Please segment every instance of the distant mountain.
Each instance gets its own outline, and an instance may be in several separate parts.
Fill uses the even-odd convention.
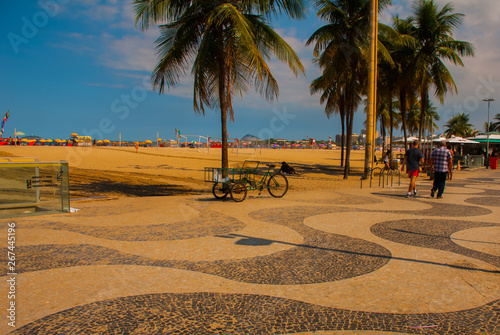
[[[262,141],[261,139],[253,135],[249,134],[245,135],[245,136],[241,138],[241,141],[251,142],[254,141]]]
[[[30,135],[28,136],[24,136],[20,138],[23,139],[34,140],[38,140],[42,139],[42,137],[34,135]]]

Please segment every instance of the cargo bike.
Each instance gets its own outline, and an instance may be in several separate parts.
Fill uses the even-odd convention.
[[[259,190],[259,196],[263,189],[267,189],[270,195],[277,198],[284,196],[288,189],[288,179],[283,175],[270,170],[276,167],[271,164],[266,164],[267,169],[262,176],[258,174],[259,161],[245,161],[241,167],[235,168],[219,168],[205,167],[204,174],[204,181],[213,183],[212,192],[215,198],[220,199],[225,198],[229,194],[232,200],[236,202],[242,202],[246,197],[248,191]]]

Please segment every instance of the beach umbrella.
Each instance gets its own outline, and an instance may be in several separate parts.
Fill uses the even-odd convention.
[[[78,137],[78,134],[76,133],[71,133],[70,136],[73,137]]]
[[[111,142],[107,139],[105,139],[104,138],[103,143],[109,143]]]
[[[48,139],[45,141],[50,143],[54,141],[51,139]]]
[[[152,141],[151,140],[147,140],[143,143],[152,143]]]
[[[12,137],[22,136],[26,135],[24,132],[16,131],[12,134]]]

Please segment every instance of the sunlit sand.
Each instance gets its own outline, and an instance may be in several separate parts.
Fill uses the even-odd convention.
[[[206,149],[140,147],[137,153],[134,147],[86,147],[42,146],[36,147],[22,146],[18,147],[4,146],[0,149],[3,156],[35,157],[40,161],[69,161],[71,184],[85,185],[98,182],[102,186],[108,183],[110,193],[114,185],[132,184],[139,188],[141,184],[148,185],[176,185],[181,187],[174,194],[186,194],[203,192],[211,189],[211,184],[204,182],[204,167],[220,167],[221,149],[212,148],[208,153]],[[278,170],[283,160],[295,168],[300,175],[289,176],[290,190],[317,190],[360,186],[360,176],[364,162],[364,151],[355,150],[351,151],[351,161],[352,173],[347,180],[343,180],[343,169],[340,165],[341,150],[307,149],[243,149],[229,149],[230,166],[237,167],[247,160],[261,161],[264,168],[266,163],[275,164]],[[147,192],[143,195],[161,195],[161,189],[154,192]],[[98,189],[88,191],[100,193]],[[106,194],[106,187],[101,190]]]

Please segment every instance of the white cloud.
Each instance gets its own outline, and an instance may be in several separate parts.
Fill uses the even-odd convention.
[[[128,70],[151,71],[156,63],[156,59],[153,42],[149,39],[143,36],[133,35],[126,35],[121,38],[110,41],[105,50],[102,56],[102,61],[104,65],[115,69]]]
[[[453,106],[470,106],[462,111],[471,114],[471,121],[480,128],[484,121],[485,107],[479,98],[475,97],[478,87],[484,86],[481,80],[491,75],[494,82],[500,82],[500,32],[498,28],[500,21],[500,0],[483,0],[479,2],[467,0],[452,0],[456,12],[465,13],[464,23],[461,29],[456,32],[455,39],[469,41],[476,47],[476,56],[472,58],[464,58],[465,68],[447,65],[457,84],[459,93],[455,95],[448,94],[445,98],[445,106],[436,105],[442,117],[440,124],[444,124],[458,109]],[[157,61],[153,43],[158,36],[158,29],[152,29],[142,32],[135,28],[133,8],[132,3],[113,0],[74,0],[67,5],[81,8],[77,15],[103,23],[107,33],[97,36],[92,36],[81,33],[74,33],[73,40],[81,42],[80,52],[84,51],[98,53],[98,59],[103,65],[118,70],[119,74],[137,71],[150,74]],[[320,74],[317,68],[311,63],[313,46],[305,47],[303,22],[297,21],[296,26],[276,30],[292,47],[297,53],[306,69],[307,78],[300,75],[297,79],[286,65],[272,60],[270,65],[280,87],[279,104],[291,104],[306,111],[324,110],[319,103],[319,96],[310,96],[309,89],[310,82]],[[381,21],[389,24],[393,15],[398,14],[402,19],[411,14],[412,0],[393,0],[392,5],[378,17]],[[175,88],[169,90],[166,94],[192,99],[193,93],[192,78],[188,73]],[[235,101],[235,104],[268,110],[270,105],[251,89],[242,100]],[[73,43],[62,43],[58,46],[70,49],[79,50],[78,42]],[[500,85],[491,92],[491,96],[496,97],[500,105]],[[313,20],[307,24],[317,28],[325,23]],[[449,0],[434,0],[441,6],[451,1]],[[301,38],[297,37],[301,33]]]

